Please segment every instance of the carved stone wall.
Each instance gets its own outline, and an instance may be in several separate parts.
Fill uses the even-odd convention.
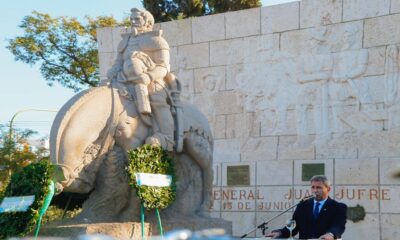
[[[215,140],[214,155],[214,198],[213,215],[232,221],[234,235],[239,236],[299,201],[309,191],[307,175],[322,172],[330,178],[334,186],[331,196],[346,203],[360,219],[353,219],[348,222],[344,238],[363,239],[392,239],[400,234],[400,179],[392,178],[392,173],[400,164],[400,0],[305,0],[298,2],[158,24],[157,28],[162,29],[171,49],[171,68],[183,84],[184,99],[195,104],[206,114],[212,127]],[[101,77],[104,77],[113,60],[122,29],[98,29]],[[271,223],[270,229],[280,226],[290,217],[291,212]],[[357,204],[366,212],[361,215]],[[227,181],[236,177],[237,181]]]

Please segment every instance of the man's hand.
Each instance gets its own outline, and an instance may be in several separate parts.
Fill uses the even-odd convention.
[[[276,231],[272,231],[271,233],[264,235],[267,237],[277,238],[280,237],[281,233],[282,232]]]
[[[327,233],[325,234],[321,236],[320,235],[320,239],[329,240],[334,240],[334,235],[331,233]]]

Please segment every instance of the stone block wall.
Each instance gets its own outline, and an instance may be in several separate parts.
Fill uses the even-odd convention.
[[[232,221],[234,235],[239,236],[296,203],[309,192],[307,174],[322,172],[330,178],[333,184],[331,197],[346,203],[360,215],[365,211],[365,217],[350,217],[344,239],[392,239],[400,235],[400,180],[391,177],[400,162],[400,0],[303,0],[303,1],[157,24],[156,28],[161,29],[171,48],[171,69],[183,84],[183,98],[199,107],[209,120],[215,138],[214,155],[214,203],[212,215]],[[104,78],[115,57],[117,44],[124,29],[98,29],[101,76]],[[290,212],[270,224],[270,229],[280,226],[291,216]]]

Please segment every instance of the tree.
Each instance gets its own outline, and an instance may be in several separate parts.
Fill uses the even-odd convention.
[[[199,16],[213,14],[239,10],[257,7],[261,6],[261,0],[143,0],[143,5],[145,9],[152,13],[154,17],[156,22],[163,22],[177,19],[181,19],[195,16]]]
[[[128,20],[119,23],[113,17],[101,16],[95,18],[85,17],[87,23],[83,24],[75,18],[69,17],[63,17],[53,18],[47,14],[43,14],[35,11],[30,15],[24,17],[20,26],[24,32],[23,36],[19,36],[9,40],[7,48],[11,51],[16,60],[32,65],[39,63],[41,64],[40,69],[42,75],[50,86],[57,82],[66,87],[78,91],[87,86],[97,86],[99,79],[97,42],[96,33],[97,28],[105,27],[128,26]]]
[[[4,125],[0,125],[0,136],[2,144],[0,148],[0,165],[6,174],[1,174],[0,181],[1,182],[5,183],[10,176],[12,172],[17,171],[28,163],[32,161],[38,160],[38,154],[30,150],[28,142],[28,138],[37,133],[29,129],[14,129],[11,137],[8,129]]]
[[[145,9],[152,13],[156,22],[162,22],[185,18],[193,16],[201,16],[205,14],[206,10],[206,0],[143,0],[142,2]]]
[[[239,10],[253,8],[262,6],[260,0],[208,0],[208,3],[210,10],[213,14],[226,12],[233,11],[237,11]]]
[[[128,17],[119,23],[112,16],[100,16],[95,18],[85,17],[86,23],[79,22],[76,18],[63,16],[63,17],[52,18],[49,14],[45,14],[34,11],[31,15],[24,17],[19,27],[24,31],[24,34],[8,40],[8,48],[14,56],[16,61],[21,61],[30,65],[39,64],[41,73],[49,86],[58,83],[65,87],[78,91],[89,86],[97,86],[99,79],[99,73],[96,28],[106,27],[129,26],[129,22]],[[261,6],[260,0],[142,0],[143,6],[154,15],[156,22],[168,21],[171,20],[237,10]]]

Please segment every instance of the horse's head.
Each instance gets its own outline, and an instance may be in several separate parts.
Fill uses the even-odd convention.
[[[133,101],[128,100],[123,98],[121,101],[123,109],[121,113],[118,118],[117,127],[115,133],[115,143],[126,151],[137,148],[143,144],[146,138],[149,134],[150,125],[146,124],[149,121],[142,121],[147,116],[140,116],[137,110],[137,108]]]

